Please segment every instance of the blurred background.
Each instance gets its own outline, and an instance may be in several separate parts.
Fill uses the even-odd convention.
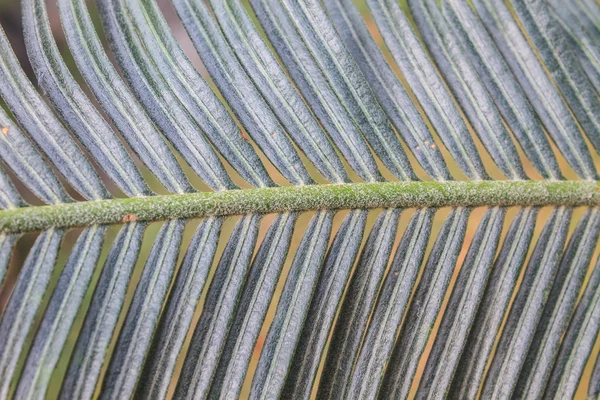
[[[27,74],[35,84],[36,80],[28,60],[22,37],[22,27],[20,13],[20,5],[18,0],[0,0],[0,22],[10,41],[17,56]],[[208,82],[210,81],[199,57],[190,41],[169,0],[157,0],[174,34],[189,57]],[[6,284],[0,290],[0,313],[4,308],[23,262],[37,234],[26,234],[19,242],[13,257]],[[82,88],[87,89],[76,68],[65,41],[56,6],[56,0],[47,0],[49,17],[57,43],[73,75],[82,82]],[[154,238],[162,223],[154,223],[148,227],[144,242],[144,246],[130,284],[128,294],[132,296]],[[62,355],[61,360],[53,376],[54,385],[48,394],[50,398],[56,398],[77,335],[73,334]],[[80,230],[72,230],[63,241],[59,262],[45,298],[48,301],[69,253]],[[454,277],[456,277],[484,210],[476,208],[470,217],[468,231]],[[277,305],[278,293],[276,294],[255,351],[252,366],[256,366],[261,347]],[[290,252],[292,256],[313,213],[306,213],[298,220]],[[96,282],[100,274],[100,268],[98,268],[88,291],[86,299],[72,331],[76,333],[80,328]],[[600,347],[600,341],[598,341],[583,378],[577,398],[584,399],[593,363]],[[355,1],[364,14],[373,35],[380,44],[385,54],[389,56],[362,0]],[[218,260],[228,237],[238,218],[229,218],[223,229],[221,243],[214,260]],[[430,251],[434,240],[449,211],[441,208],[437,214],[428,249]],[[491,176],[496,179],[503,179],[501,175],[479,143],[477,143]],[[103,264],[119,227],[114,227],[109,230],[99,265]],[[395,249],[409,220],[413,210],[407,210],[401,216],[400,227],[397,235]],[[156,193],[167,193],[139,162],[138,164]],[[187,226],[182,249],[186,249],[199,221],[191,221]],[[99,17],[93,0],[89,0],[88,4],[97,30],[102,31]],[[274,218],[268,214],[262,221],[258,246]],[[536,227],[536,237],[540,232],[550,211],[546,209],[540,213]],[[293,257],[289,257],[279,282],[278,294],[282,288]],[[201,190],[207,189],[188,168],[187,173],[194,185]],[[563,159],[559,157],[566,178],[577,179]],[[461,178],[461,173],[445,152],[446,159],[454,175]],[[19,189],[32,204],[40,203],[20,184]],[[516,212],[514,209],[508,212],[504,227],[504,236]],[[334,232],[338,228],[347,212],[338,212],[334,222]],[[576,210],[571,223],[572,232],[584,210]],[[533,179],[540,179],[538,175],[529,163],[525,161],[527,171]],[[366,234],[374,222],[379,210],[373,210],[370,214]],[[273,167],[269,170],[279,183],[286,184]],[[245,396],[248,396],[252,373],[246,377]],[[420,369],[424,368],[428,349],[422,359]],[[110,182],[104,179],[114,193],[118,192]],[[195,317],[197,322],[202,308],[200,304]],[[445,304],[437,320],[436,331],[444,310]],[[427,179],[422,170],[416,169],[420,177]],[[419,382],[418,375],[413,386],[413,394]],[[597,249],[591,265],[595,264],[599,250]],[[433,343],[435,335],[431,335],[428,350]],[[124,311],[120,318],[120,325],[126,316]],[[446,297],[447,302],[452,290],[448,290]],[[594,154],[597,165],[599,160],[598,155]],[[179,257],[183,258],[183,250]],[[129,306],[127,302],[123,310]],[[412,159],[414,167],[416,162]]]

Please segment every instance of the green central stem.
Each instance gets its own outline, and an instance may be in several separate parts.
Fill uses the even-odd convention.
[[[600,194],[599,181],[500,181],[452,182],[397,182],[283,187],[196,193],[83,202],[21,208],[0,211],[0,231],[11,233],[44,230],[51,227],[64,228],[88,226],[94,224],[116,224],[128,221],[151,221],[260,213],[296,212],[326,209],[418,208],[434,207],[523,206],[600,206]]]

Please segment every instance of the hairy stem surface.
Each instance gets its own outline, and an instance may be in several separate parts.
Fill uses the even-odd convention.
[[[437,207],[520,206],[600,206],[600,181],[449,181],[445,182],[390,182],[297,186],[211,192],[104,200],[10,209],[0,211],[0,232],[14,233],[43,230],[53,227],[62,228],[88,226],[94,224],[116,224],[129,221],[154,221],[178,218],[184,219],[214,216],[334,209],[413,208]]]

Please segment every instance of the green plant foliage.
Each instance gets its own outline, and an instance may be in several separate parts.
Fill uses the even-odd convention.
[[[22,36],[35,79],[29,80],[4,30],[0,28],[0,178],[0,399],[259,398],[337,399],[410,398],[597,398],[600,394],[600,358],[594,350],[600,330],[600,181],[600,4],[595,0],[207,0],[96,0],[94,7],[84,0],[56,0],[65,44],[58,41],[46,0],[21,0]],[[164,5],[171,6],[179,20],[167,20]]]

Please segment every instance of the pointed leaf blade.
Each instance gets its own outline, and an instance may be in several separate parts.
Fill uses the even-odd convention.
[[[235,316],[254,250],[257,239],[260,216],[256,215],[247,215],[240,220],[229,239],[226,247],[217,267],[215,275],[210,285],[201,316],[195,328],[175,393],[175,397],[204,397],[208,395],[227,337],[227,332]]]
[[[343,294],[360,249],[368,213],[364,210],[353,210],[349,214],[336,234],[325,260],[319,281],[301,334],[288,376],[287,376],[282,396],[288,398],[305,398],[310,396],[321,360],[335,317],[337,309],[341,306]]]
[[[3,339],[0,343],[0,397],[9,398],[9,392],[12,379],[18,374],[17,365],[19,358],[25,352],[25,339],[33,327],[34,319],[41,304],[43,295],[49,282],[58,253],[60,244],[65,231],[51,229],[41,234],[35,242],[28,255],[10,299],[0,322],[0,334]]]
[[[113,398],[128,398],[133,395],[148,351],[155,328],[158,322],[160,311],[170,285],[176,264],[185,224],[185,220],[171,220],[164,224],[155,241],[145,265],[130,306],[123,326],[121,330],[104,379],[100,396],[104,399]]]
[[[145,225],[138,223],[128,223],[121,230],[112,246],[97,285],[81,331],[76,342],[60,393],[60,399],[70,399],[75,398],[88,399],[93,397],[105,361],[112,336],[116,327],[121,310],[125,301],[128,285],[141,248]]]
[[[158,398],[166,396],[178,358],[181,351],[195,311],[211,267],[218,243],[223,220],[222,218],[209,218],[202,221],[195,234],[189,246],[171,291],[155,333],[138,387],[138,392],[141,397],[151,397]]]
[[[424,257],[430,234],[432,220],[435,210],[427,209],[417,211],[413,216],[396,251],[396,254],[380,293],[363,343],[352,375],[348,392],[349,398],[372,398],[376,397],[383,380],[386,366],[391,356],[397,334],[399,330]]]
[[[250,397],[266,399],[280,396],[284,385],[309,307],[312,296],[317,285],[317,280],[325,257],[331,231],[333,215],[331,211],[320,211],[313,218],[297,251],[285,284],[274,319],[270,327],[253,380]]]
[[[51,377],[67,339],[73,322],[90,283],[103,243],[107,227],[95,225],[85,229],[79,237],[62,272],[57,285],[46,309],[40,326],[37,332],[31,349],[20,378],[16,391],[15,396],[19,398],[43,398],[46,394],[51,381]]]
[[[227,340],[210,390],[212,396],[223,398],[238,398],[240,394],[257,341],[288,253],[296,220],[296,215],[286,213],[278,216],[269,229],[253,261],[240,302],[243,306],[238,308],[237,313],[227,335]]]
[[[424,269],[424,273],[417,287],[409,306],[405,320],[395,344],[383,381],[381,395],[393,398],[403,398],[408,396],[417,367],[426,345],[437,315],[440,309],[458,258],[466,231],[469,213],[468,209],[460,208],[453,211],[447,218],[438,236]]]
[[[332,336],[317,394],[318,398],[332,398],[342,393],[346,394],[350,383],[349,379],[363,340],[369,318],[372,312],[390,258],[397,229],[399,216],[401,211],[397,209],[388,209],[381,214],[375,224],[364,247],[357,266],[350,281]]]

